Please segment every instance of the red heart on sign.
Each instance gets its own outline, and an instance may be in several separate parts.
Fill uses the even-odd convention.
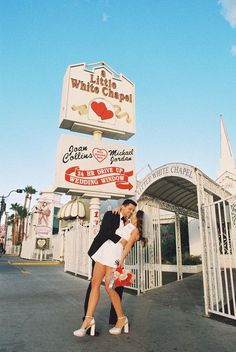
[[[107,110],[103,111],[103,113],[101,117],[102,120],[109,119],[113,117],[113,112],[111,110],[105,109]]]
[[[107,109],[106,105],[102,102],[92,102],[91,105],[92,110],[103,120],[109,119],[113,117],[113,113],[112,111]]]

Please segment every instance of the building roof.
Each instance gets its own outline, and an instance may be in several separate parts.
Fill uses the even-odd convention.
[[[144,193],[149,196],[153,196],[158,199],[168,203],[174,204],[176,206],[182,207],[196,212],[198,211],[197,202],[197,186],[188,181],[179,177],[165,177],[152,184]]]
[[[170,163],[161,166],[156,169],[151,171],[139,184],[136,192],[138,201],[146,197],[156,199],[159,203],[161,208],[167,210],[174,211],[194,217],[198,217],[198,193],[200,196],[201,190],[201,183],[206,193],[213,196],[212,200],[215,201],[229,197],[231,194],[197,168],[189,164],[177,163]],[[201,194],[201,202],[205,203],[205,196]]]
[[[57,215],[58,219],[68,219],[80,217],[78,218],[84,218],[85,216],[85,209],[84,205],[78,198],[71,200],[62,206],[59,211]]]

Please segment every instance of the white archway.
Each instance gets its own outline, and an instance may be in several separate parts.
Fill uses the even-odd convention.
[[[211,179],[200,170],[194,166],[182,163],[169,163],[157,168],[149,173],[138,185],[136,194],[139,207],[145,210],[151,218],[152,225],[149,247],[155,255],[151,261],[154,261],[148,269],[149,273],[147,278],[154,277],[149,284],[141,281],[141,292],[146,286],[149,289],[163,285],[162,284],[161,243],[160,232],[160,211],[161,209],[173,212],[175,215],[177,274],[177,279],[182,279],[183,275],[182,270],[182,260],[179,216],[183,215],[199,219],[202,255],[204,291],[208,293],[209,287],[207,257],[207,247],[205,223],[204,206],[213,202],[229,197],[230,193],[228,192]],[[140,277],[145,279],[147,275],[147,269],[144,264],[141,269]],[[151,255],[144,254],[145,257],[151,258]]]

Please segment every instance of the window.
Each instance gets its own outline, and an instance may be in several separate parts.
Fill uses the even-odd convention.
[[[54,235],[59,233],[59,219],[57,217],[58,212],[60,208],[56,207],[54,207],[53,216],[53,229],[52,234]]]

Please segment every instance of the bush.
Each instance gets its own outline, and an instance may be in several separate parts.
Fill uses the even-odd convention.
[[[184,253],[183,256],[183,260],[182,258],[183,265],[193,265],[202,264],[201,256],[199,255],[200,256],[189,255],[188,253]]]

